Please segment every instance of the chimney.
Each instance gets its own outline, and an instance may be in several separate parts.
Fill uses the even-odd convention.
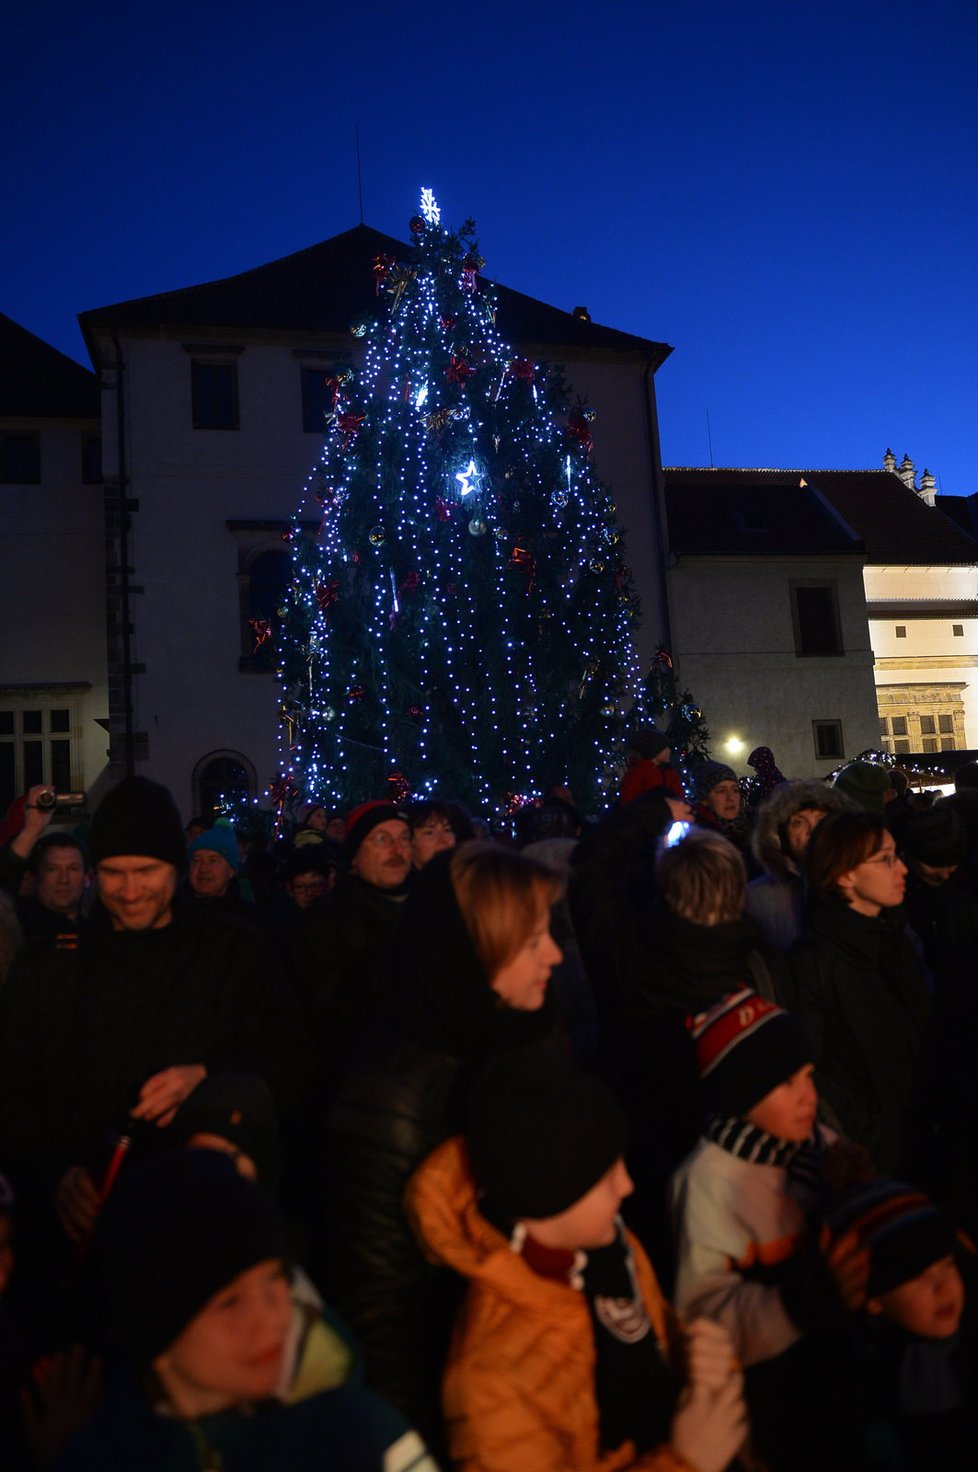
[[[591,317],[587,307],[580,305],[573,308],[572,316],[579,321],[591,322]]]
[[[888,448],[883,458],[883,466],[886,471],[893,473],[896,471],[896,458],[891,449]]]
[[[897,473],[909,489],[916,491],[915,480],[915,468],[914,463],[910,458],[906,453],[899,467]]]
[[[929,507],[935,507],[936,479],[926,468],[921,477],[918,495]]]

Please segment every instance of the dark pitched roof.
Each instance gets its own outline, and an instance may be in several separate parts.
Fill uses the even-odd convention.
[[[930,507],[894,473],[886,470],[751,469],[733,468],[699,469],[674,467],[664,470],[666,487],[699,495],[709,489],[716,500],[739,508],[742,497],[756,495],[766,488],[769,493],[786,493],[798,488],[800,480],[817,489],[840,517],[864,543],[867,561],[872,564],[942,565],[978,562],[978,547],[974,539],[937,509]]]
[[[352,320],[376,309],[375,279],[371,265],[376,254],[387,253],[405,258],[409,247],[391,237],[361,225],[316,245],[232,277],[86,311],[79,318],[90,352],[94,348],[93,332],[96,327],[136,328],[164,326],[286,330],[348,334]],[[666,345],[578,319],[571,314],[500,285],[498,322],[503,335],[515,344],[537,344],[641,354],[659,366],[672,349]]]
[[[743,483],[734,488],[710,478],[716,472],[666,469],[665,490],[670,551],[679,555],[802,555],[863,553],[863,543],[824,499],[809,487],[801,487],[798,475],[790,486],[773,485],[764,481]]]
[[[13,418],[98,419],[100,412],[100,397],[97,379],[93,373],[0,312],[0,415]]]
[[[938,494],[935,499],[937,508],[970,536],[978,538],[978,492],[967,496],[945,495]]]

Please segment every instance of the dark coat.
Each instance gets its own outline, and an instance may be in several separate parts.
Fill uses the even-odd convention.
[[[105,1135],[122,1126],[146,1078],[168,1066],[201,1062],[210,1071],[232,1070],[258,1073],[269,1083],[280,1109],[291,1110],[308,1071],[307,1049],[294,1001],[278,977],[274,956],[257,935],[230,922],[190,911],[177,913],[169,926],[146,932],[115,932],[105,923],[96,925],[76,949],[59,949],[40,941],[28,945],[18,958],[0,995],[0,1157],[12,1167],[59,1172],[72,1163],[98,1165]]]
[[[405,892],[383,890],[350,873],[339,877],[333,890],[310,906],[299,923],[293,942],[293,963],[296,988],[317,1052],[320,1091],[328,1094],[340,1065],[345,1065],[363,1033],[388,998],[391,967],[389,952],[403,915]]]
[[[453,895],[447,854],[431,861],[417,878],[397,941],[397,984],[389,1012],[367,1035],[339,1082],[330,1115],[328,1212],[332,1248],[327,1280],[330,1296],[365,1347],[367,1381],[395,1404],[433,1442],[438,1436],[440,1374],[459,1290],[452,1280],[427,1265],[403,1216],[403,1192],[410,1174],[435,1146],[462,1128],[469,1084],[487,1060],[502,1052],[522,1050],[530,1067],[538,1049],[552,1046],[556,1009],[551,997],[538,1013],[518,1012],[500,1005],[475,954]]]
[[[843,1133],[867,1148],[881,1172],[893,1174],[903,1161],[911,1108],[918,1105],[919,1065],[927,1040],[931,1004],[921,964],[898,911],[883,912],[877,919],[865,916],[833,897],[810,905],[807,937],[789,957],[796,1008],[812,1040],[818,1092]]]

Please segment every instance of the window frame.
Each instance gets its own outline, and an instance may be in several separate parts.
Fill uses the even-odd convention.
[[[11,485],[39,485],[42,480],[42,452],[40,431],[5,429],[0,432],[0,484]],[[20,465],[15,467],[13,460],[8,458],[8,447],[15,443],[30,445],[32,453],[28,458],[32,461],[30,468],[32,473],[25,476],[12,473],[15,468],[20,470]]]
[[[803,658],[837,658],[845,656],[845,650],[839,606],[837,579],[789,579],[789,586],[793,633],[796,657]],[[803,622],[799,606],[798,593],[814,589],[824,590],[829,596],[829,612],[835,638],[836,647],[832,649],[803,649]]]
[[[822,761],[837,761],[845,758],[845,751],[843,727],[843,720],[836,718],[814,718],[812,722],[813,745],[816,759]],[[834,744],[835,749],[830,751],[820,751],[820,735],[824,732],[830,732],[837,738]]]

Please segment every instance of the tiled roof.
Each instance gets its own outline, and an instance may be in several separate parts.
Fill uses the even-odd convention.
[[[867,561],[872,564],[931,565],[978,563],[978,544],[938,509],[930,507],[894,473],[886,470],[843,470],[748,468],[700,469],[677,467],[665,469],[666,487],[684,494],[672,497],[679,503],[685,495],[710,496],[704,507],[712,508],[726,499],[732,507],[739,508],[744,497],[797,490],[801,480],[820,492],[865,545]],[[692,508],[682,513],[687,520],[694,514]]]
[[[99,419],[100,397],[97,379],[93,373],[0,312],[0,416],[12,418]]]
[[[354,319],[376,309],[376,292],[372,261],[381,252],[405,259],[410,248],[391,237],[361,225],[307,249],[229,278],[85,311],[79,319],[91,352],[94,328],[208,327],[347,334]],[[672,350],[669,346],[586,321],[511,289],[499,285],[498,325],[504,338],[517,343],[643,354],[659,366]]]
[[[771,484],[764,480],[732,486],[709,478],[719,472],[666,469],[665,482],[669,551],[679,555],[802,555],[863,553],[863,543],[818,494],[800,486],[798,475],[790,485]]]

